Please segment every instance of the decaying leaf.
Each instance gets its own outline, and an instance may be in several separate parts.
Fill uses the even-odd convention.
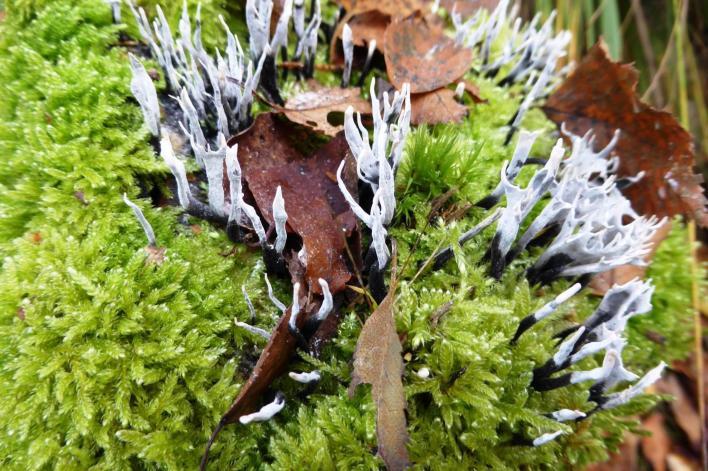
[[[610,454],[609,459],[605,462],[593,464],[586,468],[586,471],[628,471],[637,469],[638,457],[639,437],[632,433],[626,432],[618,451]]]
[[[472,53],[471,49],[458,46],[453,40],[446,36],[442,27],[430,24],[423,18],[414,16],[404,20],[391,23],[385,32],[384,51],[387,72],[390,82],[400,90],[404,83],[410,83],[411,93],[421,93],[435,90],[455,82],[467,72],[472,62]]]
[[[499,3],[500,0],[441,0],[440,4],[449,12],[452,12],[454,7],[456,12],[460,13],[463,18],[469,17],[476,13],[479,9],[484,8],[490,11],[494,10]]]
[[[460,122],[468,113],[467,107],[459,103],[455,98],[454,92],[446,88],[443,88],[426,93],[416,94],[411,94],[411,120],[412,124],[417,125],[426,123],[431,124],[455,122]]]
[[[423,11],[426,7],[426,0],[338,0],[337,2],[346,10],[348,14],[357,14],[372,11],[377,11],[383,14],[398,18],[406,17],[418,11]]]
[[[669,374],[656,384],[658,392],[665,394],[669,394],[674,397],[669,403],[674,419],[688,439],[688,444],[692,447],[695,452],[700,452],[701,434],[701,426],[700,417],[693,403],[692,399],[680,382],[676,374]]]
[[[643,421],[643,426],[652,434],[641,439],[642,450],[646,458],[651,464],[653,471],[666,471],[666,459],[671,447],[671,441],[666,431],[663,417],[659,412],[655,412],[650,417]]]
[[[708,225],[708,214],[706,210],[706,200],[701,187],[701,177],[693,173],[694,151],[691,135],[684,130],[670,113],[654,109],[640,101],[635,92],[639,75],[632,65],[612,62],[608,56],[603,43],[598,43],[588,53],[577,68],[551,96],[544,107],[547,117],[559,124],[564,123],[571,132],[581,135],[592,129],[596,137],[595,148],[601,148],[610,142],[616,129],[621,129],[621,135],[615,151],[620,157],[619,177],[633,176],[642,171],[646,172],[644,178],[624,190],[636,210],[643,214],[655,214],[661,216],[684,214],[695,218],[698,223],[704,226]]]
[[[401,376],[404,370],[402,355],[402,347],[396,330],[393,311],[396,287],[395,274],[392,269],[391,284],[388,295],[366,321],[359,337],[354,355],[354,368],[348,394],[352,395],[357,386],[363,383],[372,384],[372,397],[376,406],[377,416],[376,420],[377,428],[378,453],[384,461],[388,469],[393,471],[402,470],[408,465],[408,456],[406,445],[408,438],[405,413],[406,405]],[[395,265],[395,243],[392,259],[392,266]]]
[[[647,267],[632,265],[623,265],[608,271],[595,275],[588,285],[594,294],[599,295],[603,295],[615,284],[624,284],[637,277],[642,278],[645,276]],[[648,263],[650,263],[660,244],[670,233],[672,226],[671,221],[666,221],[653,235],[650,240],[652,246],[649,253],[644,256],[644,260]]]
[[[390,16],[379,11],[371,11],[352,16],[348,23],[352,31],[352,38],[355,46],[367,46],[372,40],[376,40],[378,49],[381,50],[383,49],[385,31],[391,20]]]
[[[270,113],[265,113],[258,116],[249,131],[233,139],[229,145],[238,144],[238,156],[246,183],[263,217],[269,225],[273,225],[272,204],[277,187],[281,187],[288,216],[287,227],[302,239],[305,263],[305,278],[311,292],[321,294],[318,278],[326,280],[333,295],[343,290],[353,274],[347,264],[345,239],[353,234],[357,226],[355,217],[337,185],[335,174],[340,163],[348,151],[348,146],[342,133],[318,149],[302,148],[318,141],[318,136],[307,128],[285,121]],[[355,178],[354,171],[351,167],[347,173],[353,191]]]
[[[350,105],[355,111],[365,114],[371,114],[371,103],[361,97],[359,88],[325,88],[301,93],[289,99],[286,103],[283,112],[289,120],[312,128],[317,131],[330,136],[335,136],[343,127],[343,114]],[[328,118],[333,114],[339,114],[338,126],[333,125]]]

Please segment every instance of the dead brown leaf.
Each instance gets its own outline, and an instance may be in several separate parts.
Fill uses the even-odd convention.
[[[356,219],[338,187],[335,176],[338,166],[349,150],[343,133],[317,149],[312,148],[313,143],[318,142],[318,135],[306,128],[281,119],[271,113],[265,113],[258,116],[249,131],[233,139],[229,144],[238,143],[238,156],[245,180],[263,217],[269,225],[273,224],[272,203],[277,187],[281,186],[288,219],[288,228],[302,239],[306,259],[305,278],[311,292],[322,294],[318,279],[323,278],[328,282],[330,290],[334,294],[345,289],[345,284],[353,275],[346,262],[345,238],[351,236],[357,227]],[[354,170],[349,165],[345,174],[352,191],[356,191]]]
[[[402,358],[402,347],[396,329],[393,312],[396,287],[395,273],[392,272],[391,285],[388,294],[365,323],[359,337],[354,355],[354,368],[348,394],[353,395],[357,386],[363,383],[372,384],[372,397],[376,406],[377,416],[376,420],[377,430],[378,454],[384,461],[388,470],[395,471],[406,469],[408,462],[408,455],[406,447],[408,440],[405,415],[406,403],[401,376],[404,370]],[[394,243],[394,252],[392,258],[392,268],[396,262]]]
[[[420,93],[429,92],[446,86],[456,81],[467,72],[472,62],[472,50],[458,46],[453,40],[446,36],[442,27],[431,25],[422,18],[414,16],[404,20],[392,22],[385,32],[384,51],[387,72],[390,82],[400,90],[405,82],[410,84],[411,93]]]
[[[693,169],[695,159],[692,139],[689,133],[683,129],[670,113],[654,109],[640,100],[636,93],[639,74],[631,64],[612,63],[602,42],[594,46],[572,74],[549,98],[543,109],[549,118],[559,124],[564,122],[571,132],[581,135],[592,129],[596,136],[595,146],[603,147],[611,140],[616,129],[621,129],[621,135],[615,151],[620,157],[619,177],[633,176],[642,171],[647,172],[643,179],[624,190],[636,210],[643,214],[655,214],[659,216],[672,216],[680,213],[695,218],[698,223],[704,226],[708,225],[708,214],[700,176],[694,174]]]
[[[470,17],[480,9],[484,8],[490,11],[494,10],[498,4],[500,0],[441,0],[441,6],[445,8],[448,12],[452,12],[454,7],[456,12],[460,13],[463,18]]]
[[[358,14],[371,11],[377,11],[383,14],[396,18],[401,18],[406,17],[418,11],[422,11],[426,8],[426,4],[425,0],[338,0],[338,3],[346,10],[348,14]]]
[[[467,114],[467,107],[461,104],[455,99],[454,92],[446,88],[442,88],[427,93],[415,94],[411,94],[411,123],[415,125],[445,123],[462,121]]]
[[[588,285],[592,292],[597,295],[603,295],[615,284],[623,284],[628,282],[637,277],[644,278],[647,267],[643,267],[635,265],[624,265],[594,276]],[[644,256],[645,262],[650,263],[662,241],[668,237],[672,227],[671,221],[666,221],[654,234],[650,240],[652,244],[650,252]]]
[[[649,417],[643,421],[643,427],[649,431],[652,435],[642,438],[641,443],[643,453],[646,458],[651,464],[654,471],[666,471],[666,459],[671,447],[671,440],[665,428],[663,416],[659,412],[655,412]]]
[[[690,445],[696,453],[700,451],[701,429],[700,417],[692,402],[690,395],[686,392],[675,374],[669,374],[657,383],[657,389],[660,393],[673,395],[674,399],[669,402],[670,407],[674,418],[676,422],[689,439]]]
[[[148,245],[144,248],[147,254],[147,261],[156,265],[160,265],[164,262],[166,249],[165,247],[157,247]]]
[[[618,451],[611,454],[608,460],[604,462],[595,464],[589,466],[586,471],[631,471],[637,469],[639,440],[637,435],[630,433],[626,433]]]
[[[289,120],[312,128],[316,131],[334,137],[344,126],[330,124],[331,114],[343,114],[350,105],[355,111],[365,114],[371,114],[371,103],[361,97],[359,88],[345,88],[333,87],[303,92],[289,99],[286,103],[283,112]]]

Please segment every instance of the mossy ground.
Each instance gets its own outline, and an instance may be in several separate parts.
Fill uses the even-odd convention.
[[[138,196],[168,174],[149,147],[138,106],[129,93],[130,70],[106,4],[101,0],[5,2],[8,14],[0,29],[0,248],[3,258],[0,285],[0,462],[5,469],[195,469],[208,435],[248,375],[264,341],[233,326],[234,318],[270,329],[278,317],[267,299],[258,253],[229,243],[221,230],[195,220],[186,221],[177,209],[157,208]],[[635,423],[626,416],[646,409],[656,399],[646,396],[619,410],[600,414],[576,427],[573,434],[538,449],[506,445],[512,433],[532,437],[560,427],[540,414],[564,407],[582,407],[585,397],[582,386],[544,394],[529,393],[530,370],[551,355],[551,333],[564,323],[587,315],[599,299],[580,296],[547,322],[528,333],[514,349],[507,345],[519,319],[551,298],[564,284],[541,290],[529,287],[520,275],[527,260],[520,260],[499,283],[487,278],[481,258],[491,236],[488,231],[468,244],[443,271],[416,275],[419,263],[483,216],[478,208],[444,227],[437,218],[428,223],[431,199],[454,187],[453,204],[461,205],[481,199],[497,181],[501,162],[509,157],[502,128],[518,106],[518,98],[481,79],[482,94],[491,102],[474,106],[465,124],[416,130],[399,176],[399,224],[390,232],[398,242],[402,279],[395,310],[407,360],[404,380],[409,407],[410,454],[417,468],[570,468],[601,459]],[[248,427],[226,427],[210,454],[213,469],[378,469],[373,407],[366,387],[347,397],[351,356],[368,306],[347,309],[338,335],[319,360],[303,356],[293,368],[321,369],[324,380],[309,397],[298,397],[298,388],[285,378],[277,384],[289,397],[285,410],[273,421]],[[687,237],[679,222],[661,248],[650,271],[657,287],[652,312],[631,322],[626,358],[630,368],[640,373],[659,361],[685,356],[690,308]],[[161,265],[147,261],[144,236],[121,196],[124,191],[141,204],[167,256]],[[219,9],[216,2],[202,2],[207,44],[218,44],[222,34],[213,13],[240,14]],[[525,121],[526,128],[553,130],[538,110]],[[429,321],[434,311],[449,300],[455,304],[434,329]],[[244,284],[256,306],[257,318],[252,320],[240,293]],[[656,331],[666,338],[662,345],[648,339],[645,332]],[[431,370],[431,379],[419,379],[414,373],[423,366]],[[275,284],[281,299],[290,299],[285,282]],[[535,149],[542,156],[552,142],[548,136]],[[176,19],[180,4],[168,7],[167,16]]]

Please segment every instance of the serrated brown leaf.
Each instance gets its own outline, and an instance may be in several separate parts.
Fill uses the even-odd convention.
[[[592,129],[596,137],[595,145],[597,149],[609,143],[616,129],[621,129],[621,135],[615,151],[620,157],[619,177],[633,176],[642,171],[646,172],[645,177],[624,190],[624,194],[631,200],[634,208],[642,214],[655,214],[659,216],[671,216],[682,214],[695,218],[698,223],[704,226],[708,225],[708,214],[706,210],[706,201],[701,184],[702,178],[692,172],[695,159],[691,135],[682,127],[670,113],[654,109],[640,100],[636,93],[638,73],[632,65],[613,62],[608,56],[603,43],[597,43],[588,53],[575,70],[550,97],[544,107],[547,116],[558,124],[565,123],[569,130],[580,135]]]
[[[263,217],[269,225],[273,225],[272,204],[277,187],[281,187],[288,219],[288,228],[302,239],[307,259],[305,279],[311,292],[321,294],[318,278],[324,278],[333,294],[343,290],[353,274],[347,264],[345,241],[357,228],[356,219],[338,187],[335,176],[338,166],[349,151],[343,132],[317,149],[317,143],[321,143],[323,137],[306,128],[278,118],[274,113],[263,113],[257,117],[252,127],[246,132],[232,139],[229,144],[238,143],[238,157],[243,173],[243,177]],[[346,174],[351,189],[355,191],[353,172],[349,165]]]
[[[288,99],[282,112],[289,120],[312,128],[316,131],[330,136],[334,136],[343,129],[343,125],[333,125],[328,118],[333,114],[342,116],[348,107],[352,106],[354,110],[363,114],[371,114],[371,103],[361,97],[359,88],[345,88],[333,87],[303,92]],[[337,121],[342,122],[342,118]]]
[[[410,84],[411,93],[420,93],[429,92],[446,86],[458,80],[468,71],[472,62],[472,53],[471,49],[458,46],[453,40],[446,36],[442,27],[428,23],[425,19],[415,16],[399,21],[395,21],[389,25],[385,33],[384,54],[389,81],[400,90],[405,82]]]
[[[349,389],[350,397],[361,383],[372,384],[372,397],[376,407],[376,420],[378,453],[390,471],[404,470],[408,464],[408,455],[406,447],[408,440],[405,415],[406,403],[402,380],[404,368],[401,354],[402,348],[396,329],[393,311],[396,287],[395,274],[392,273],[392,280],[388,295],[366,321],[359,337],[354,355],[354,369]],[[395,245],[394,250],[392,266],[395,262]]]
[[[417,94],[411,94],[411,121],[413,125],[458,122],[463,120],[468,111],[467,107],[459,103],[455,98],[454,92],[446,88],[442,88],[427,93]]]

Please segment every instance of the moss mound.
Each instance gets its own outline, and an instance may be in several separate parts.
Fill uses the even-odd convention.
[[[0,27],[0,203],[0,388],[5,392],[0,407],[0,462],[5,469],[195,469],[213,427],[249,374],[264,341],[234,326],[234,318],[270,329],[279,315],[267,299],[259,254],[228,242],[224,234],[210,225],[182,217],[176,209],[154,209],[145,197],[153,187],[162,188],[167,169],[153,156],[137,104],[131,99],[129,63],[105,2],[97,0],[6,2],[8,16]],[[583,405],[587,391],[579,386],[546,393],[531,393],[528,387],[532,368],[546,359],[553,346],[551,326],[530,331],[514,349],[508,343],[520,319],[564,289],[563,282],[539,291],[518,280],[525,261],[520,259],[499,283],[487,278],[481,258],[491,237],[489,231],[469,244],[443,272],[417,275],[417,265],[483,216],[475,209],[448,225],[429,219],[432,198],[454,188],[451,204],[459,207],[485,196],[497,181],[501,163],[510,157],[501,128],[514,113],[520,98],[483,80],[480,85],[491,102],[475,106],[465,124],[415,130],[398,178],[401,223],[391,231],[398,244],[403,271],[396,316],[407,360],[404,382],[409,408],[410,455],[417,469],[465,469],[574,468],[602,459],[636,423],[627,416],[646,410],[657,400],[647,395],[622,408],[598,414],[582,424],[560,426],[574,434],[539,448],[510,445],[512,435],[534,436],[560,427],[542,413]],[[276,420],[248,427],[229,427],[222,432],[210,455],[212,469],[378,469],[373,404],[365,387],[352,399],[346,395],[351,358],[367,307],[347,311],[337,336],[318,360],[303,355],[293,369],[318,367],[324,378],[313,394],[299,398],[296,387],[284,379],[278,385],[291,399]],[[687,236],[679,222],[661,247],[649,272],[656,285],[653,311],[631,321],[626,358],[629,368],[641,373],[661,359],[669,361],[686,355],[690,303]],[[140,204],[165,250],[165,260],[157,264],[146,257],[144,236],[121,196],[125,191]],[[599,301],[585,294],[555,314],[561,321],[583,319]],[[523,123],[529,129],[553,129],[536,110]],[[203,3],[203,18],[230,13],[211,1]],[[258,314],[252,320],[240,292],[245,285]],[[205,22],[205,38],[221,40],[218,24]],[[453,305],[434,327],[430,318],[450,300]],[[658,345],[645,334],[658,331],[666,340]],[[282,299],[288,298],[286,285],[275,283]],[[430,379],[416,376],[421,367],[430,369]],[[538,152],[546,152],[551,142],[539,140]],[[172,5],[166,13],[175,20],[179,5]],[[598,360],[587,358],[583,366],[593,367]]]

